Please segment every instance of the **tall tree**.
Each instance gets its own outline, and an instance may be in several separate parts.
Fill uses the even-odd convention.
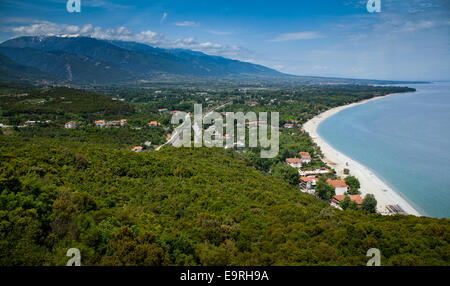
[[[331,199],[334,194],[335,196],[335,191],[333,187],[327,183],[325,177],[321,177],[317,183],[315,188],[315,192],[317,195],[319,197],[323,199],[327,200]]]
[[[374,196],[373,194],[367,194],[364,199],[363,201],[362,208],[364,210],[366,210],[372,213],[375,213],[376,211],[377,201]]]
[[[345,181],[346,183],[350,188],[349,194],[354,195],[359,194],[360,184],[359,180],[355,177],[353,176],[349,176],[345,178]]]

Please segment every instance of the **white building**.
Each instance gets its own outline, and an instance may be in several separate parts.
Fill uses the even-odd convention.
[[[311,157],[309,153],[307,152],[301,152],[299,153],[302,161],[302,163],[310,163],[311,161]]]
[[[297,158],[286,158],[286,163],[295,168],[300,168],[302,167],[302,163],[301,159]]]
[[[65,128],[67,129],[71,129],[76,127],[76,122],[72,121],[65,123]]]
[[[334,180],[328,179],[327,182],[328,184],[333,186],[335,189],[335,195],[339,195],[337,196],[343,195],[347,193],[349,189],[349,187],[345,182],[344,180]]]

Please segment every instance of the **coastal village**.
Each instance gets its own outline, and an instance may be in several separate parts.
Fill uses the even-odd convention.
[[[334,171],[327,167],[315,168],[311,168],[312,157],[311,154],[305,151],[301,151],[296,156],[285,158],[285,164],[297,170],[299,179],[299,189],[304,193],[320,197],[315,191],[321,177],[333,191],[332,197],[326,199],[330,205],[338,209],[343,210],[342,205],[350,201],[354,208],[362,208],[365,198],[358,189],[352,189],[346,181],[349,174],[340,174],[336,176]],[[108,120],[101,119],[93,121],[93,126],[98,128],[121,127],[127,126],[127,119]],[[396,214],[408,214],[401,206],[397,204],[385,205],[385,211],[381,211],[377,208],[378,213],[387,215]],[[151,141],[144,141],[141,145],[133,146],[129,150],[137,153],[156,150],[159,150],[158,146],[153,146]],[[295,129],[298,125],[299,121],[291,121],[282,124],[283,131],[290,135],[295,135]],[[49,124],[51,120],[36,121],[28,120],[22,126],[16,126],[22,128],[44,123]],[[73,129],[84,126],[74,121],[69,121],[64,124],[64,129]],[[162,127],[161,123],[155,120],[153,120],[147,123],[145,127],[152,128],[157,128]],[[244,126],[248,129],[252,126],[259,124],[268,124],[264,121],[257,121],[251,122],[247,121]],[[179,110],[170,111],[166,108],[161,108],[157,110],[161,115],[180,112]],[[245,104],[249,106],[254,106],[258,105],[258,101],[246,101]],[[235,142],[234,147],[245,147],[244,142]],[[171,138],[174,134],[168,134],[167,139],[168,143],[172,142]],[[231,136],[225,133],[222,138],[226,140]],[[0,127],[5,128],[12,127],[0,123]],[[216,131],[214,134],[216,137],[221,135]],[[169,127],[163,127],[167,132]],[[131,127],[137,129],[139,129],[143,127]],[[238,138],[245,142],[245,138]],[[226,112],[221,112],[222,115],[226,115]],[[227,127],[225,122],[224,127]],[[321,160],[321,158],[316,159]]]

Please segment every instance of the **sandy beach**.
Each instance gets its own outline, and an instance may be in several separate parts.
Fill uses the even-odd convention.
[[[350,174],[358,178],[362,187],[360,189],[362,198],[367,194],[373,194],[377,200],[377,211],[382,214],[390,214],[386,208],[387,205],[399,205],[406,213],[418,216],[421,215],[415,208],[378,177],[373,172],[363,165],[338,151],[332,147],[317,134],[317,129],[321,122],[345,109],[370,101],[377,100],[387,96],[381,96],[355,103],[334,108],[320,114],[313,118],[303,125],[303,129],[310,134],[313,140],[321,149],[324,156],[323,161],[336,170],[339,177],[344,177],[343,171],[345,167],[350,170]],[[389,96],[393,96],[393,94],[388,95]]]

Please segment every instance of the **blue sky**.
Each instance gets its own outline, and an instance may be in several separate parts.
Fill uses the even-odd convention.
[[[81,13],[67,13],[65,0],[26,1],[22,0],[1,0],[0,5],[0,41],[23,35],[75,34],[100,38],[136,41],[167,48],[186,48],[265,65],[290,74],[305,75],[404,80],[450,80],[450,0],[381,0],[382,11],[378,13],[369,13],[366,8],[367,0],[263,1],[217,1],[211,0],[207,1],[97,0],[81,0]]]

